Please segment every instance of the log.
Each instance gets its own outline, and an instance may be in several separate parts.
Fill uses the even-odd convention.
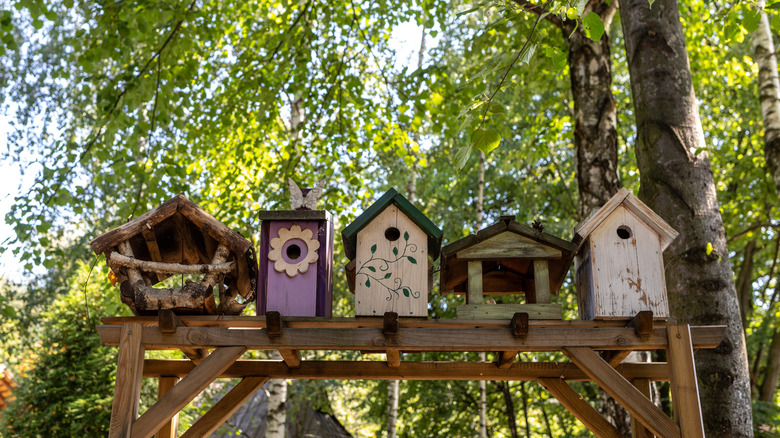
[[[213,274],[230,272],[233,268],[233,261],[229,262],[216,264],[204,264],[188,265],[148,261],[140,260],[130,257],[125,256],[116,252],[112,252],[107,261],[108,265],[112,267],[124,267],[149,272],[169,274]]]
[[[177,310],[181,311],[207,313],[207,309],[206,302],[210,296],[213,301],[213,288],[204,286],[203,284],[188,280],[182,288],[156,288],[140,284],[135,284],[135,306],[137,311],[142,312],[156,312],[160,310]]]

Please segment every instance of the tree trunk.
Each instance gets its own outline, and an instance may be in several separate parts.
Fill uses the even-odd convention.
[[[778,378],[780,375],[780,328],[774,333],[769,350],[764,380],[762,384],[759,396],[759,400],[767,402],[773,401],[775,392],[778,385]]]
[[[600,41],[593,41],[585,35],[582,25],[576,26],[574,21],[566,21],[561,29],[569,49],[568,60],[575,118],[574,142],[579,196],[578,211],[580,219],[584,219],[591,211],[599,208],[617,192],[620,187],[617,171],[618,158],[616,120],[616,109],[611,88],[611,69],[609,37],[605,34]],[[583,16],[592,11],[600,15],[605,24],[605,29],[609,28],[617,8],[617,0],[608,5],[602,0],[593,0],[586,5]]]
[[[286,434],[286,407],[287,383],[285,379],[270,379],[267,385],[268,397],[268,408],[265,431],[265,438],[285,438]],[[272,355],[274,359],[282,360],[281,356],[278,352],[274,351]]]
[[[506,409],[507,419],[509,428],[512,438],[518,438],[518,434],[515,409],[509,386],[509,382],[505,381],[499,382],[494,382],[499,388],[502,392],[504,397]]]
[[[637,127],[636,155],[641,177],[640,197],[681,234],[665,252],[667,288],[669,296],[671,319],[690,324],[726,324],[728,328],[721,345],[713,350],[699,350],[695,355],[705,429],[708,437],[753,437],[752,417],[747,355],[733,276],[729,260],[727,245],[713,178],[706,152],[695,155],[697,150],[705,146],[677,4],[676,0],[656,0],[651,8],[647,0],[622,0],[620,8],[630,75]],[[708,242],[715,250],[707,255]]]
[[[396,438],[396,427],[398,410],[399,392],[399,380],[392,380],[388,382],[388,399],[387,422],[387,438]]]
[[[736,288],[740,305],[740,312],[743,328],[747,328],[748,324],[748,318],[753,309],[753,291],[752,284],[753,258],[756,248],[756,241],[751,239],[746,246],[743,255],[743,261],[736,283]]]
[[[778,71],[777,60],[768,17],[765,12],[761,10],[761,18],[758,29],[754,32],[752,38],[754,53],[754,58],[759,68],[758,75],[759,95],[762,111],[764,126],[764,145],[767,168],[775,182],[776,188],[780,193],[780,81],[778,77]],[[757,7],[763,9],[765,0],[758,0]]]

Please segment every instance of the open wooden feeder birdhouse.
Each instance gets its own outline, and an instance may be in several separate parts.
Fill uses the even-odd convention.
[[[575,259],[576,281],[581,319],[589,320],[600,319],[626,319],[634,317],[641,311],[652,311],[655,319],[666,319],[669,314],[662,253],[678,234],[673,228],[629,191],[623,188],[602,207],[575,228],[575,240],[579,245]]]
[[[255,299],[257,263],[254,249],[250,241],[226,226],[180,194],[139,217],[94,239],[90,244],[95,254],[104,254],[113,276],[120,284],[121,299],[137,315],[150,315],[162,310],[171,310],[179,314],[216,314],[239,315],[250,301]],[[179,282],[180,287],[156,288],[152,286],[172,276],[204,275],[199,281],[188,280]],[[214,295],[215,287],[219,293],[220,299],[217,305]]]
[[[466,304],[457,307],[458,318],[469,319],[487,319],[510,318],[517,312],[526,312],[531,319],[561,319],[561,305],[550,303],[550,294],[557,294],[565,278],[576,247],[573,243],[563,240],[542,231],[541,226],[534,228],[516,222],[513,216],[504,216],[496,223],[442,248],[441,277],[441,294],[453,293],[466,295]],[[504,295],[525,294],[526,304],[483,304],[484,295]]]
[[[258,314],[263,315],[270,311],[275,311],[284,316],[307,316],[330,317],[332,312],[333,221],[329,212],[316,209],[317,198],[321,195],[324,184],[323,180],[313,189],[299,189],[295,182],[289,180],[293,209],[280,211],[262,211],[259,215],[261,222],[260,263],[258,282]]]
[[[343,230],[342,234],[346,255],[351,260],[346,267],[349,287],[355,294],[355,316],[383,316],[385,312],[394,312],[403,317],[427,317],[428,294],[432,280],[432,265],[428,259],[435,260],[439,254],[442,236],[442,231],[405,198],[392,188]]]

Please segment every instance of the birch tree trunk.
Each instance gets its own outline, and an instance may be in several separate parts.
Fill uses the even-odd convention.
[[[780,191],[780,81],[778,77],[778,71],[777,60],[769,20],[763,9],[766,0],[758,0],[757,7],[762,9],[760,13],[761,17],[758,28],[752,35],[752,40],[754,52],[754,59],[758,66],[758,75],[759,95],[762,111],[764,126],[764,146],[767,168],[771,175],[779,193]]]
[[[387,424],[387,438],[396,438],[396,426],[398,409],[399,393],[399,380],[392,380],[388,382],[388,401]]]
[[[477,196],[476,209],[477,209],[475,225],[475,232],[481,229],[483,225],[484,209],[485,166],[486,164],[486,155],[481,150],[478,169]],[[487,438],[487,411],[486,388],[486,380],[478,380],[479,396],[479,438]],[[479,360],[483,362],[486,361],[486,352],[479,352]],[[473,303],[477,305],[482,303]]]
[[[666,275],[671,317],[681,323],[700,324],[724,324],[728,326],[724,339],[719,347],[713,350],[700,350],[695,354],[705,430],[708,437],[753,437],[750,387],[745,342],[726,240],[712,173],[706,152],[696,155],[696,150],[706,146],[693,87],[683,32],[676,0],[656,0],[651,8],[647,0],[622,0],[620,8],[637,126],[636,156],[641,176],[640,197],[681,234],[665,252]],[[707,244],[712,243],[714,251],[707,255]]]

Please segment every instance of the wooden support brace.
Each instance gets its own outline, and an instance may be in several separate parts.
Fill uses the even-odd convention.
[[[636,315],[634,316],[628,326],[630,326],[634,328],[637,335],[642,339],[646,339],[652,334],[653,330],[653,311],[641,311]]]
[[[282,357],[286,365],[291,368],[296,368],[300,366],[301,362],[301,355],[298,350],[286,349],[279,349],[278,351]]]
[[[399,330],[399,318],[398,313],[394,312],[385,312],[383,319],[383,334],[387,336],[397,335]]]
[[[177,438],[178,422],[178,414],[176,414],[155,433],[155,438]],[[169,392],[180,379],[177,377],[170,377],[167,376],[158,378],[158,399],[162,398],[165,394]]]
[[[178,327],[186,326],[172,310],[168,309],[158,311],[158,325],[162,334],[175,334]],[[200,363],[208,354],[207,349],[195,348],[190,348],[182,347],[181,350],[186,356],[196,364]]]
[[[588,403],[583,400],[582,396],[573,389],[563,379],[545,378],[537,381],[592,432],[599,438],[622,438],[622,436],[616,428],[592,407]]]
[[[232,389],[182,435],[182,438],[188,438],[205,437],[210,435],[256,392],[263,384],[269,380],[267,377],[246,377],[237,385]]]
[[[613,368],[594,351],[587,347],[565,347],[561,350],[582,370],[630,413],[635,418],[656,435],[663,438],[675,438],[680,437],[680,428],[655,405],[617,371]]]
[[[144,348],[142,344],[142,325],[137,323],[122,324],[121,329],[114,396],[111,415],[109,438],[125,438],[130,436],[131,427],[137,416],[140,397],[141,380],[144,361]]]
[[[633,350],[608,350],[604,352],[604,359],[613,367],[615,367],[621,363]]]
[[[269,337],[277,337],[281,336],[283,328],[283,323],[280,312],[276,311],[268,311],[266,314],[266,327],[267,333]]]
[[[399,350],[395,349],[387,349],[386,352],[387,363],[389,367],[397,368],[400,367],[401,361],[401,355]]]
[[[668,325],[668,348],[667,353],[670,370],[670,380],[672,392],[672,397],[675,417],[681,429],[683,438],[703,438],[704,434],[702,418],[693,353],[690,330],[687,324]]]
[[[505,369],[511,368],[511,367],[515,360],[515,356],[517,355],[518,351],[499,351],[498,356],[496,360],[496,364],[498,368]]]
[[[631,422],[632,438],[653,438],[653,434],[633,417],[631,417]],[[650,400],[650,380],[642,378],[643,379],[635,379],[631,380],[632,384],[643,394]]]
[[[513,336],[518,337],[524,337],[528,334],[529,326],[529,314],[525,312],[519,312],[514,314],[510,323],[510,329]]]
[[[149,438],[194,398],[199,394],[232,364],[246,351],[245,347],[232,346],[218,348],[198,365],[186,376],[133,423],[131,438]]]

